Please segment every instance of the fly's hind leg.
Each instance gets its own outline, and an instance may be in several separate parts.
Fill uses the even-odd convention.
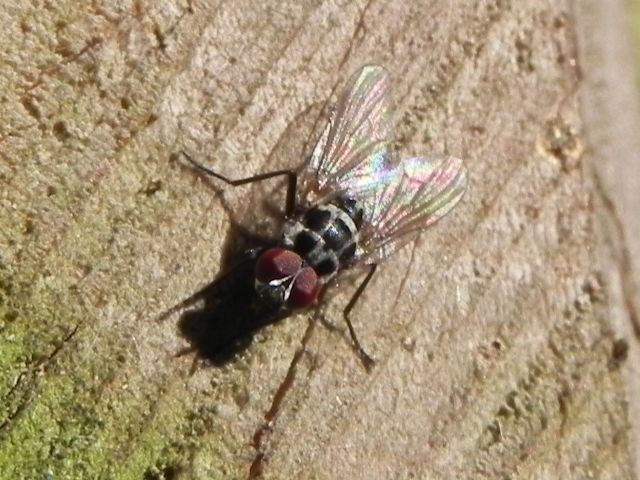
[[[349,316],[352,310],[370,281],[377,268],[377,264],[372,264],[366,276],[359,286],[349,302],[343,312],[343,316],[347,324],[352,341],[361,359],[366,370],[370,371],[376,361],[365,351],[357,337],[356,333]]]

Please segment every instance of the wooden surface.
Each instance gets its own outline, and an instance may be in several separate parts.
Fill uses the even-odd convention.
[[[607,319],[615,334],[619,339],[617,345],[628,357],[622,370],[631,427],[631,442],[630,451],[636,477],[640,476],[640,370],[640,282],[640,223],[636,207],[640,202],[640,137],[637,132],[640,121],[640,99],[638,95],[638,71],[633,62],[634,54],[628,33],[631,27],[626,2],[617,0],[606,4],[594,1],[578,5],[576,12],[582,64],[581,114],[584,120],[584,131],[589,140],[589,148],[585,155],[587,187],[591,193],[595,211],[596,255],[598,267],[603,274],[609,297]]]
[[[603,34],[619,36],[620,4],[606,24],[596,2],[511,1],[445,2],[163,2],[5,2],[0,10],[0,144],[0,478],[243,478],[261,471],[264,478],[540,479],[634,478],[639,406],[632,377],[639,351],[628,314],[635,304],[634,267],[623,258],[638,258],[640,234],[624,231],[637,200],[638,149],[623,165],[615,150],[602,150],[587,134],[613,131],[611,145],[628,135],[615,128],[616,115],[599,120],[589,108],[594,85],[623,94],[616,82],[598,83],[592,53],[606,44],[590,41],[588,25],[603,25]],[[465,159],[471,176],[468,194],[451,216],[382,266],[352,317],[362,341],[379,361],[368,375],[352,350],[339,315],[355,286],[346,280],[318,315],[300,314],[262,331],[247,350],[224,366],[201,366],[190,376],[193,355],[176,355],[190,344],[179,334],[179,313],[159,322],[157,316],[214,279],[237,237],[229,234],[232,220],[267,232],[278,220],[259,208],[277,186],[224,189],[208,184],[180,163],[174,154],[184,148],[225,175],[240,177],[302,162],[301,150],[325,101],[362,63],[383,63],[393,76],[398,148],[402,155],[447,152]],[[321,315],[337,329],[308,321]],[[604,52],[613,69],[625,63]],[[595,164],[610,174],[601,183]],[[579,110],[578,96],[584,84],[588,87]],[[619,80],[629,86],[628,64]]]

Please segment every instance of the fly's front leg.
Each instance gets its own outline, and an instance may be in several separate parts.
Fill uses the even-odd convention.
[[[184,151],[180,152],[189,162],[192,166],[205,174],[218,179],[232,186],[239,186],[269,179],[281,176],[286,176],[288,183],[287,189],[285,213],[287,217],[291,216],[295,208],[297,181],[297,174],[291,170],[279,170],[256,175],[250,177],[239,179],[230,179],[220,174],[198,162]]]
[[[347,324],[351,338],[360,356],[366,370],[369,371],[375,362],[373,358],[363,349],[358,339],[354,328],[349,317],[350,313],[370,281],[377,268],[377,264],[372,264],[366,276],[343,311],[343,316]]]

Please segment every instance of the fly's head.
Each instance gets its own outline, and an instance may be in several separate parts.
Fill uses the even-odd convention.
[[[299,309],[312,305],[316,299],[320,288],[318,276],[313,268],[303,264],[303,260],[298,254],[291,250],[280,248],[271,248],[262,253],[256,264],[255,273],[255,279],[256,291],[263,300],[293,309]]]

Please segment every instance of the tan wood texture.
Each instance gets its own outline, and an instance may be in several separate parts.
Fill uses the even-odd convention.
[[[537,479],[634,478],[639,406],[634,374],[638,351],[632,316],[638,297],[633,285],[640,245],[635,220],[639,160],[614,113],[598,118],[595,92],[615,92],[620,109],[634,95],[628,66],[603,46],[618,51],[620,4],[603,14],[598,3],[539,0],[365,2],[303,1],[230,2],[172,1],[62,2],[4,2],[0,10],[0,405],[0,478],[218,479],[257,476],[276,479]],[[299,314],[262,330],[246,350],[220,367],[201,362],[191,374],[194,353],[179,355],[190,344],[180,333],[181,312],[159,321],[160,314],[212,281],[240,241],[230,226],[235,221],[261,232],[275,231],[282,198],[279,182],[233,189],[196,176],[176,154],[183,149],[224,175],[235,178],[299,164],[322,108],[354,70],[366,63],[384,64],[393,78],[398,153],[403,156],[446,152],[465,159],[471,179],[467,195],[451,215],[382,265],[352,316],[360,338],[378,362],[368,374],[353,351],[340,314],[357,285],[346,277],[318,311]],[[608,132],[610,149],[603,149],[595,132]]]

